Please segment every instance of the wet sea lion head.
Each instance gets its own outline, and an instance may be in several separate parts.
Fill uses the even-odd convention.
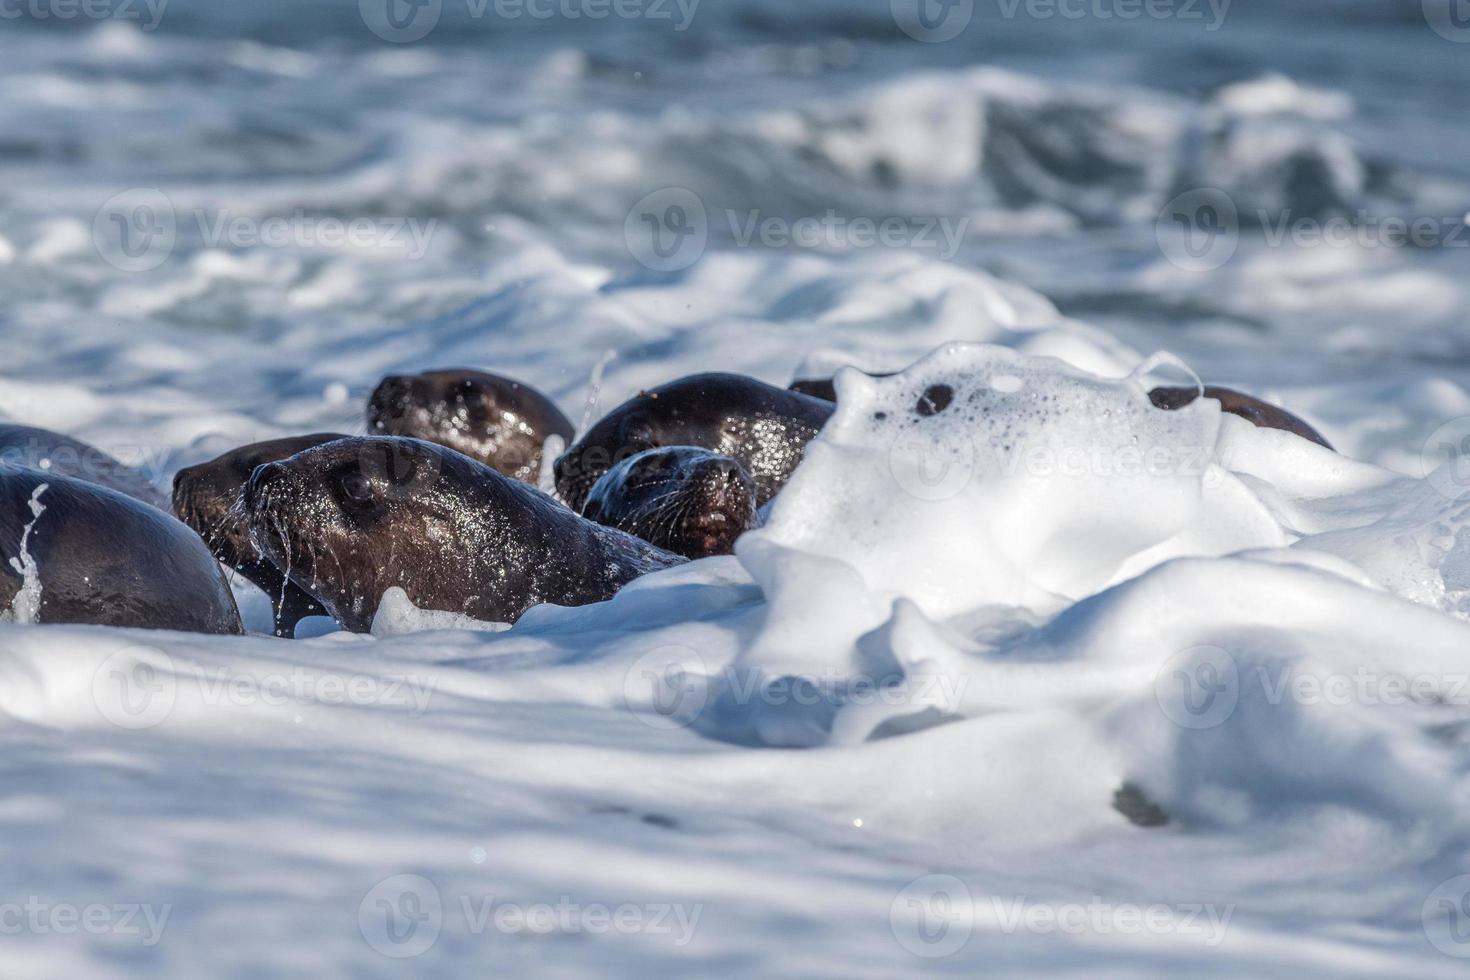
[[[643,451],[623,461],[599,479],[590,492],[582,514],[588,518],[635,535],[662,548],[690,558],[733,553],[734,543],[743,532],[757,526],[755,482],[736,459],[691,447],[668,447]]]
[[[485,463],[508,477],[534,483],[539,478],[543,445],[553,434],[567,444],[574,434],[573,425],[547,397],[522,382],[478,371],[454,369],[385,377],[370,396],[367,409],[367,423],[370,434],[417,438],[443,445]]]

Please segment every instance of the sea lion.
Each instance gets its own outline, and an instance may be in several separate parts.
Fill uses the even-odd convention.
[[[579,511],[596,481],[616,464],[645,450],[669,446],[693,446],[733,458],[740,463],[755,481],[758,508],[774,497],[803,458],[805,447],[834,413],[834,404],[734,374],[711,373],[687,377],[639,394],[602,418],[555,463],[556,486],[564,502]]]
[[[1224,412],[1242,417],[1257,427],[1287,431],[1329,449],[1333,448],[1327,440],[1305,421],[1285,410],[1254,397],[1232,389],[1215,386],[1203,386],[1204,397],[1219,401]],[[1155,407],[1166,410],[1178,410],[1192,403],[1200,394],[1198,389],[1190,387],[1161,387],[1151,391],[1148,396]],[[793,381],[788,390],[836,403],[834,380],[804,378]],[[891,377],[886,374],[871,374],[874,378]]]
[[[210,461],[178,471],[173,481],[173,505],[176,516],[197,532],[214,555],[264,591],[272,599],[275,636],[292,637],[301,618],[329,615],[319,603],[291,582],[254,545],[240,494],[256,467],[288,457],[297,452],[346,437],[328,432],[262,442],[240,447]]]
[[[637,536],[665,550],[693,559],[733,553],[735,540],[745,531],[758,526],[755,483],[737,460],[692,447],[668,447],[642,452],[619,463],[600,478],[590,492],[582,512],[584,517]]]
[[[1292,413],[1254,397],[1228,388],[1204,385],[1203,397],[1220,402],[1223,411],[1245,419],[1257,427],[1284,430],[1332,451],[1331,444],[1310,425]],[[1200,389],[1189,387],[1161,387],[1150,392],[1149,397],[1154,406],[1166,410],[1178,410],[1194,402],[1200,395]]]
[[[65,435],[41,428],[21,425],[0,424],[0,462],[83,480],[106,487],[166,511],[168,503],[143,473],[89,444]]]
[[[0,463],[0,607],[6,617],[19,622],[76,623],[223,634],[243,633],[238,611],[222,570],[196,533],[160,509],[100,485],[51,472]]]
[[[528,385],[501,376],[465,369],[454,369],[383,378],[372,394],[367,405],[367,421],[370,434],[418,438],[449,447],[482,462],[505,475],[532,484],[539,482],[544,445],[551,435],[560,437],[564,448],[575,435],[574,426],[549,398]]]
[[[397,585],[420,608],[461,613],[483,621],[514,622],[530,607],[542,603],[575,606],[607,600],[631,579],[685,560],[627,534],[584,519],[536,489],[448,448],[416,439],[371,437],[334,441],[256,468],[242,495],[256,545],[296,584],[318,599],[347,630],[368,632],[384,591]]]

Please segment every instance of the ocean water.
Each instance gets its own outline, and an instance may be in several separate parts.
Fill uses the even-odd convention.
[[[317,628],[300,642],[0,623],[1,972],[8,976],[356,976],[997,973],[1462,975],[1470,946],[1470,491],[1460,458],[1470,438],[1470,18],[1449,0],[814,2],[219,0],[0,3],[0,416],[93,441],[167,486],[174,471],[248,441],[322,429],[361,433],[363,399],[383,373],[465,364],[525,379],[586,421],[643,387],[702,370],[742,371],[776,384],[849,366],[902,373],[887,380],[840,374],[841,407],[769,517],[738,553],[647,577],[599,607],[535,610],[511,630],[389,599],[370,637]],[[1166,417],[1146,407],[1146,384],[1195,378],[1264,395],[1313,422],[1338,454],[1198,406]],[[269,633],[268,599],[236,582],[248,627]],[[912,409],[937,384],[954,396],[937,416]]]

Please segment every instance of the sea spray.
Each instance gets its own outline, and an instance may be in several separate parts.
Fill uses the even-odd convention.
[[[49,484],[43,483],[35,488],[28,503],[34,518],[26,525],[21,538],[19,555],[10,559],[10,565],[21,574],[23,582],[14,599],[7,618],[14,622],[26,624],[38,622],[41,605],[41,584],[38,565],[28,550],[29,539],[41,515],[45,512],[46,508],[40,501],[42,494],[49,488]]]

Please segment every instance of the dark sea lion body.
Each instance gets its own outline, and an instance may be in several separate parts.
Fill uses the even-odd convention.
[[[290,582],[271,561],[262,554],[251,539],[249,524],[240,498],[243,489],[256,467],[347,436],[328,432],[256,443],[238,448],[207,462],[178,471],[173,481],[173,512],[199,535],[217,558],[263,590],[272,600],[276,636],[292,637],[301,618],[330,615],[314,598]]]
[[[528,385],[501,376],[465,369],[454,369],[383,378],[371,396],[367,408],[367,426],[370,434],[417,438],[443,445],[474,458],[509,477],[534,484],[540,479],[544,443],[551,435],[560,436],[564,448],[576,433],[572,423],[549,398]]]
[[[826,401],[835,403],[837,399],[834,381],[830,379],[797,379],[788,386],[788,390]]]
[[[803,457],[805,448],[835,411],[833,404],[737,375],[715,373],[687,377],[639,394],[603,417],[555,465],[558,494],[575,510],[581,510],[595,482],[621,461],[650,449],[674,446],[693,446],[736,459],[756,483],[757,507],[765,505],[782,488]]]
[[[1306,422],[1293,414],[1252,396],[1227,388],[1206,385],[1203,389],[1203,397],[1220,402],[1223,411],[1241,417],[1258,427],[1287,431],[1330,450],[1333,448],[1328,441]],[[1149,392],[1150,400],[1156,407],[1167,410],[1178,410],[1194,402],[1200,395],[1200,390],[1190,387],[1162,387]]]
[[[247,485],[243,497],[256,545],[297,585],[318,599],[345,628],[362,633],[369,630],[384,591],[399,586],[419,608],[462,613],[483,621],[514,622],[528,609],[542,602],[574,607],[610,599],[625,583],[650,572],[681,563],[683,559],[631,536],[584,519],[537,490],[445,447],[414,439],[371,437],[335,441],[257,468]]]
[[[68,436],[41,428],[0,423],[0,463],[35,469],[44,473],[54,473],[100,485],[156,507],[167,509],[167,502],[144,474],[91,445]]]
[[[1215,386],[1203,386],[1203,396],[1220,402],[1223,411],[1245,419],[1257,427],[1284,430],[1328,449],[1333,448],[1327,440],[1310,425],[1292,413],[1254,397],[1232,389]],[[1148,396],[1155,407],[1166,410],[1178,410],[1192,403],[1200,394],[1198,389],[1190,387],[1161,387],[1151,391]],[[837,398],[833,379],[807,379],[794,380],[789,390],[836,403]],[[886,374],[872,374],[874,378],[892,377]]]
[[[659,547],[691,559],[733,553],[735,542],[743,532],[758,526],[755,483],[737,460],[692,447],[668,447],[646,451],[624,460],[599,479],[590,492],[582,512],[585,517],[636,536]]]
[[[33,621],[43,623],[77,623],[223,634],[242,633],[238,611],[220,566],[193,531],[163,511],[101,485],[53,473],[0,464],[0,609],[16,617],[16,600],[25,590],[28,571],[38,577],[41,590]]]

